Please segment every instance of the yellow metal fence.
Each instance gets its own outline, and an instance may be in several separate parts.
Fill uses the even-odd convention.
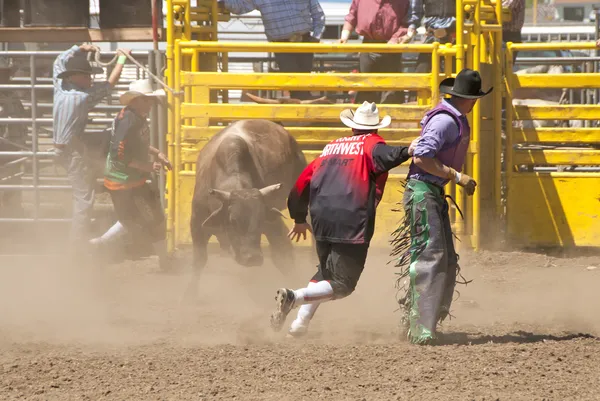
[[[600,247],[600,173],[588,172],[532,172],[532,166],[555,166],[568,165],[572,166],[595,165],[600,167],[600,128],[558,128],[550,127],[528,128],[514,127],[515,122],[534,120],[600,120],[600,105],[519,105],[507,108],[506,180],[507,192],[507,235],[512,243],[529,246],[585,246]],[[552,74],[513,74],[512,56],[514,51],[555,50],[595,50],[595,43],[508,44],[506,56],[506,103],[511,105],[516,90],[523,88],[564,88],[595,89],[600,88],[600,74],[576,73]],[[546,149],[539,149],[540,145],[545,145]]]
[[[320,154],[320,149],[330,141],[351,132],[339,122],[339,115],[343,109],[356,106],[345,104],[268,104],[227,104],[211,97],[211,90],[258,89],[340,91],[372,89],[377,91],[394,90],[411,90],[420,93],[420,105],[380,105],[381,112],[390,115],[395,123],[404,123],[405,126],[381,130],[381,135],[392,145],[408,145],[419,133],[418,124],[427,110],[436,104],[439,99],[439,82],[451,72],[440,73],[440,58],[455,55],[456,49],[449,47],[440,47],[437,43],[430,45],[404,45],[391,47],[386,45],[331,45],[264,43],[238,43],[183,41],[176,41],[174,51],[174,69],[181,72],[174,77],[174,88],[185,95],[181,98],[175,97],[173,105],[174,151],[173,191],[169,199],[169,214],[173,222],[171,235],[173,246],[191,243],[189,224],[197,154],[202,147],[229,122],[242,119],[265,119],[290,123],[312,121],[313,127],[286,127],[302,147],[309,162]],[[340,74],[334,73],[314,74],[275,74],[215,72],[197,71],[196,62],[200,54],[219,53],[226,54],[233,51],[246,52],[306,52],[323,53],[372,52],[391,53],[414,52],[431,53],[433,62],[431,74]],[[399,186],[404,177],[398,174],[391,174],[383,200],[379,207],[375,241],[385,245],[403,215],[392,211],[400,200]],[[317,124],[338,122],[338,127],[324,127]],[[181,68],[186,62],[190,70]]]

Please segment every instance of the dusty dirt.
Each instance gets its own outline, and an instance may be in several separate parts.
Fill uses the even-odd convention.
[[[314,319],[311,336],[303,341],[285,339],[284,333],[272,334],[267,324],[275,290],[282,285],[297,287],[309,279],[314,267],[305,254],[299,258],[307,261],[298,269],[303,279],[286,279],[267,262],[263,268],[250,269],[236,266],[223,256],[212,256],[199,288],[199,299],[195,302],[181,300],[188,278],[188,269],[175,274],[158,273],[155,258],[98,267],[64,266],[60,257],[0,257],[0,399],[68,400],[73,399],[218,400],[392,400],[396,399],[451,400],[600,400],[600,343],[594,336],[600,335],[600,256],[558,258],[532,253],[486,252],[461,256],[464,275],[475,281],[460,289],[461,295],[454,305],[455,318],[443,326],[446,345],[430,347],[411,346],[398,336],[393,267],[387,264],[386,252],[373,249],[356,292],[349,298],[323,305]],[[179,262],[189,264],[185,253]]]

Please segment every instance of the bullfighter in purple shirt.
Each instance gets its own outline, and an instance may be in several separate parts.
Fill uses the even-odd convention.
[[[401,278],[408,276],[410,280],[406,296],[400,301],[406,312],[405,323],[410,341],[419,344],[429,344],[436,341],[436,325],[448,316],[459,268],[457,255],[454,247],[444,186],[451,180],[463,187],[469,196],[473,195],[477,184],[472,178],[460,172],[463,167],[470,140],[470,127],[466,116],[473,108],[478,99],[490,93],[493,87],[486,92],[481,91],[481,77],[477,71],[464,69],[456,77],[443,80],[440,85],[440,93],[451,95],[450,99],[442,100],[437,106],[427,113],[421,122],[422,129],[419,142],[416,146],[409,171],[404,195],[405,225],[396,232],[396,248],[393,255],[402,254],[406,257],[400,257],[398,266],[405,265]],[[403,248],[411,244],[408,252],[403,252]]]

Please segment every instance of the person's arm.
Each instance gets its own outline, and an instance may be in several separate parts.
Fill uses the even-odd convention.
[[[326,19],[324,11],[320,5],[318,0],[310,0],[310,8],[311,16],[313,24],[312,33],[312,37],[316,42],[320,41],[323,33],[325,29],[325,19]]]
[[[306,223],[310,198],[310,183],[314,172],[315,164],[317,159],[315,159],[303,170],[289,194],[287,204],[290,216],[296,224],[302,224]]]
[[[131,56],[131,50],[127,49],[118,49],[117,52],[119,55],[117,63],[114,68],[108,80],[110,85],[113,89],[117,84],[119,80],[125,64],[127,60],[126,54]]]
[[[407,34],[398,40],[402,43],[409,43],[416,35],[416,28],[420,25],[423,14],[423,9],[422,0],[409,0],[409,11],[407,20],[408,28]]]
[[[255,2],[252,0],[225,0],[217,2],[222,4],[225,9],[229,11],[233,14],[244,14],[248,13],[257,9]]]
[[[422,134],[419,142],[417,143],[414,151],[413,160],[416,166],[428,173],[441,178],[455,181],[458,184],[466,188],[468,194],[470,195],[474,192],[476,184],[474,180],[466,174],[462,174],[456,171],[452,168],[443,164],[435,157],[445,143],[450,143],[455,141],[460,134],[459,127],[451,116],[444,114],[438,114],[429,121]]]
[[[383,143],[379,143],[373,148],[372,152],[373,168],[376,173],[382,173],[390,170],[410,159],[409,148],[401,146],[390,146]]]
[[[150,146],[149,147],[149,155],[151,155],[155,156],[160,163],[168,170],[172,170],[172,167],[171,163],[167,157],[164,153],[160,152],[160,150],[154,147]]]
[[[66,71],[66,63],[69,58],[83,51],[80,46],[74,45],[68,49],[63,52],[55,59],[53,67],[53,80],[55,88],[59,88],[59,80],[58,75],[65,71]]]
[[[410,35],[411,29],[416,35],[416,29],[420,26],[422,19],[424,15],[424,10],[422,0],[410,0],[409,15],[407,23],[408,23],[409,33]]]
[[[358,2],[361,0],[352,0],[350,7],[349,12],[345,18],[345,21],[342,30],[341,36],[339,42],[342,43],[346,43],[357,24],[357,20]]]
[[[107,81],[101,82],[95,82],[86,92],[88,95],[88,107],[91,109],[99,103],[105,98],[109,96],[112,90],[117,84],[120,78],[124,65],[126,62],[127,58],[123,53],[131,54],[131,50],[127,49],[120,49],[116,51],[120,54],[116,65]]]

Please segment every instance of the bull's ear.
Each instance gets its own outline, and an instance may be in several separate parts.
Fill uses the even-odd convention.
[[[217,209],[211,213],[207,219],[202,223],[202,227],[218,226],[222,221],[222,213],[224,208],[223,204],[221,204],[218,209]]]
[[[276,217],[280,216],[286,219],[288,218],[285,214],[276,208],[272,208],[270,209],[269,210],[269,216],[272,220],[273,219]]]

